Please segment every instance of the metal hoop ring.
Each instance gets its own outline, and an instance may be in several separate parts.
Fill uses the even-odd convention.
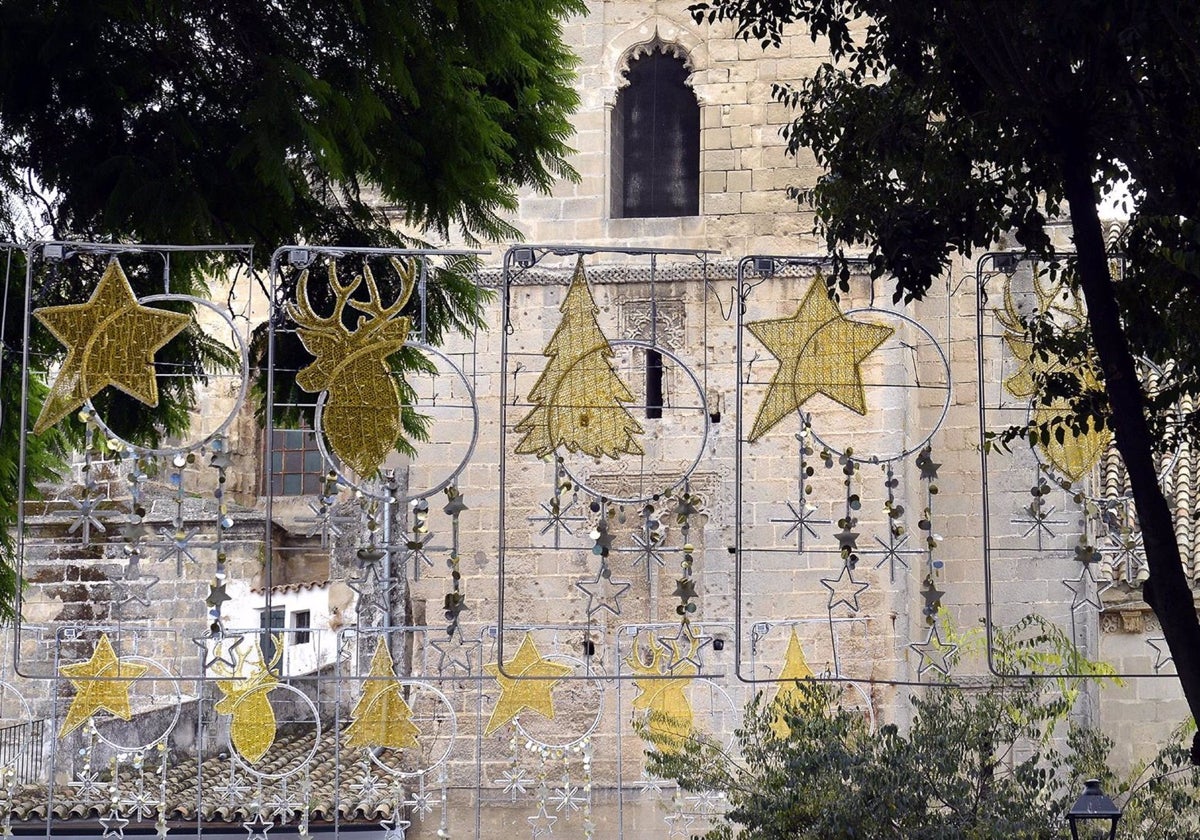
[[[236,344],[241,364],[239,392],[231,411],[218,428],[196,443],[168,448],[151,448],[138,445],[125,440],[114,433],[103,421],[89,399],[85,404],[97,426],[108,438],[117,440],[138,454],[159,457],[200,449],[226,433],[241,411],[247,395],[249,386],[249,353],[247,344],[229,314],[210,301],[188,295],[170,294],[156,294],[139,298],[138,303],[148,303],[164,301],[185,301],[203,306],[217,314],[228,326]]]
[[[696,390],[698,397],[698,404],[703,415],[704,431],[692,461],[674,482],[667,486],[656,489],[648,495],[637,497],[617,497],[606,494],[592,487],[572,473],[564,458],[560,461],[564,471],[571,479],[575,486],[592,496],[605,499],[615,504],[636,504],[651,500],[656,495],[662,495],[684,484],[696,470],[703,456],[711,430],[706,398],[700,379],[678,355],[667,349],[646,341],[630,339],[621,339],[608,342],[610,347],[633,347],[656,352],[670,359],[679,368],[685,372]]]

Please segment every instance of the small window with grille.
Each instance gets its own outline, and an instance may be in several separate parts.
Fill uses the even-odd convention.
[[[272,438],[270,489],[271,494],[277,496],[315,495],[321,492],[324,473],[323,460],[316,442],[315,433],[309,429],[276,429]],[[267,470],[263,469],[263,483],[265,489],[267,480]]]
[[[292,619],[293,631],[293,643],[298,645],[311,643],[311,635],[309,631],[311,626],[311,614],[309,610],[298,610],[293,613]]]
[[[612,120],[612,192],[611,196],[612,216],[619,218],[637,218],[693,216],[699,214],[700,110],[695,94],[687,82],[690,72],[683,59],[674,54],[669,46],[658,44],[631,61],[624,75],[628,83],[618,94]]]

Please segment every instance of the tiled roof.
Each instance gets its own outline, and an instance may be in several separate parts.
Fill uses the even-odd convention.
[[[302,772],[288,778],[286,802],[297,812],[288,819],[274,818],[275,823],[298,823],[300,806],[308,801],[310,823],[337,822],[344,823],[375,823],[391,817],[396,796],[366,799],[358,788],[353,764],[343,763],[339,778],[338,755],[332,748],[317,752],[309,769],[310,791],[302,790]],[[166,820],[196,823],[199,800],[199,823],[239,824],[252,818],[248,794],[256,788],[256,781],[243,771],[238,771],[247,790],[236,803],[218,792],[230,776],[230,759],[215,756],[202,762],[199,775],[195,756],[171,762],[166,783]],[[48,815],[55,820],[96,820],[110,812],[106,781],[94,795],[82,798],[79,786],[56,785],[52,792],[43,784],[18,785],[10,802],[13,822],[44,822]],[[256,769],[266,773],[278,773],[300,764],[312,749],[312,735],[281,735],[272,748],[272,760]],[[264,818],[271,818],[275,799],[283,793],[283,781],[263,779]],[[117,784],[119,801],[126,802],[138,791],[134,773],[122,771]],[[144,789],[156,794],[159,779],[148,767],[143,778]],[[133,806],[121,805],[117,810],[132,819]],[[202,780],[204,796],[198,796],[198,776]],[[151,806],[157,808],[157,796]]]

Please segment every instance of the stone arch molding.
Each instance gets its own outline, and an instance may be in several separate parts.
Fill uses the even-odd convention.
[[[708,54],[707,45],[692,28],[681,24],[663,15],[654,15],[627,29],[611,40],[605,49],[603,59],[603,67],[605,75],[604,100],[608,108],[615,105],[617,92],[629,83],[623,75],[634,59],[657,50],[676,57],[683,61],[688,70],[694,74],[708,68]],[[693,86],[698,102],[701,106],[707,104],[701,93]],[[687,84],[692,85],[690,78]]]

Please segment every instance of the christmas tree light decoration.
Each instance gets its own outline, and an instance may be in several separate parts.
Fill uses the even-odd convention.
[[[377,747],[395,749],[418,748],[420,731],[412,721],[413,712],[403,696],[403,688],[394,675],[392,658],[384,637],[380,635],[371,661],[368,677],[363,686],[363,692],[351,713],[351,722],[345,730],[347,748],[372,748]]]
[[[514,449],[517,453],[549,456],[559,447],[594,457],[607,456],[615,460],[622,454],[641,455],[645,452],[636,438],[644,433],[643,428],[622,404],[633,402],[634,396],[612,367],[613,350],[596,320],[598,309],[587,284],[581,257],[560,309],[564,316],[543,352],[549,362],[530,392],[529,400],[535,406],[513,429],[525,435]]]
[[[157,381],[153,363],[155,353],[193,322],[192,316],[140,305],[128,280],[118,261],[113,258],[87,303],[37,308],[31,313],[67,348],[68,353],[44,403],[34,427],[35,434],[41,434],[78,409],[108,386],[113,386],[149,406],[158,405]]]
[[[61,738],[78,728],[100,711],[107,711],[124,721],[129,721],[132,716],[129,694],[131,683],[146,672],[147,665],[122,661],[117,657],[107,634],[102,634],[92,656],[87,662],[64,665],[59,668],[60,675],[68,679],[77,692],[70,705],[58,735]]]
[[[756,441],[817,394],[822,394],[861,415],[868,413],[861,371],[861,363],[895,332],[893,328],[847,318],[829,296],[822,278],[817,277],[809,287],[795,315],[788,318],[751,322],[745,326],[780,362],[748,438],[749,443]]]
[[[287,304],[288,314],[298,326],[298,335],[305,348],[316,359],[296,374],[296,385],[310,393],[326,392],[328,399],[321,413],[320,426],[334,455],[361,477],[372,478],[394,448],[403,430],[401,422],[403,400],[387,358],[404,347],[410,333],[411,319],[398,314],[407,304],[416,284],[416,266],[393,257],[390,262],[402,281],[401,293],[393,303],[385,307],[370,267],[364,264],[362,273],[344,285],[337,281],[335,264],[329,264],[329,285],[336,299],[333,314],[327,317],[317,316],[308,297],[308,270],[303,271],[298,281],[297,302]],[[353,330],[346,328],[342,316],[347,305],[362,314]],[[350,298],[364,280],[370,297],[367,303]]]
[[[485,729],[485,736],[491,734],[526,710],[537,713],[550,720],[554,719],[555,713],[552,694],[554,688],[561,680],[557,679],[571,674],[573,670],[571,666],[550,661],[538,652],[531,633],[526,633],[515,656],[504,664],[504,670],[514,676],[508,676],[501,672],[500,663],[492,663],[484,666],[483,670],[496,679],[501,692]]]
[[[802,693],[798,681],[810,678],[814,675],[806,660],[802,647],[794,626],[791,631],[784,659],[784,663],[779,675],[780,685],[772,702],[778,709],[771,725],[773,730],[781,739],[787,738],[791,731],[786,722],[783,711],[788,705],[793,705]]]

